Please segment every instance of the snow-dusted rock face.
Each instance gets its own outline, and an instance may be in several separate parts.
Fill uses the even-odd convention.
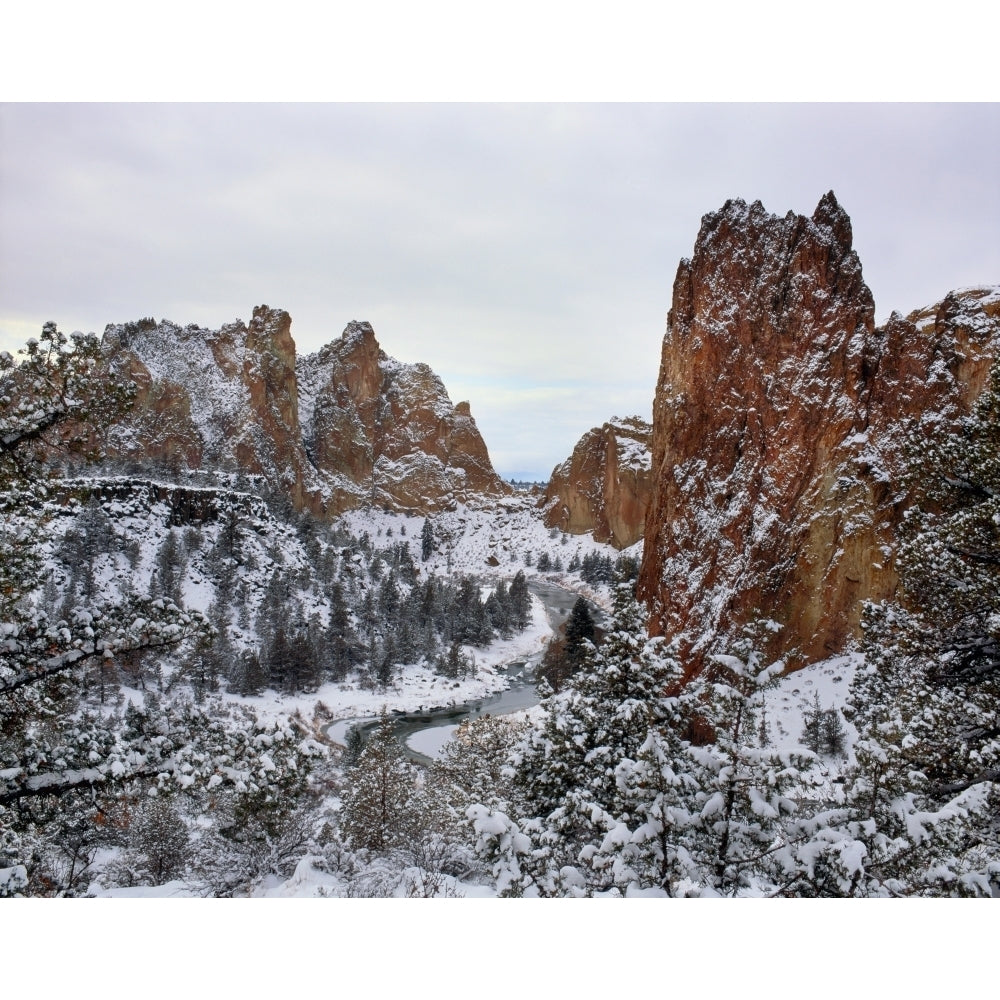
[[[381,505],[425,512],[445,509],[474,495],[507,496],[511,491],[495,472],[467,402],[453,405],[440,378],[425,364],[403,364],[389,357],[380,349],[370,324],[351,322],[340,338],[312,355],[300,359],[297,366],[301,395],[300,412],[307,451],[317,470],[335,477],[345,477],[376,497]]]
[[[593,428],[580,439],[570,458],[555,468],[538,506],[543,507],[546,526],[575,534],[592,532],[596,541],[609,542],[620,549],[630,546],[643,537],[646,515],[652,491],[651,456],[651,425],[638,417],[616,418],[597,428]]]
[[[157,460],[190,468],[211,467],[264,475],[286,489],[295,507],[310,506],[317,485],[306,460],[299,427],[294,345],[289,313],[263,305],[254,309],[250,324],[237,321],[212,332],[192,324],[182,328],[170,322],[145,320],[106,328],[103,341],[111,365],[131,378],[139,389],[135,409],[111,434],[111,453],[138,460]]]
[[[452,405],[440,380],[426,365],[402,365],[380,351],[369,323],[351,323],[342,337],[313,355],[297,360],[288,312],[259,305],[248,325],[239,320],[215,331],[148,320],[106,328],[103,342],[111,365],[138,385],[137,405],[127,419],[111,432],[111,452],[120,457],[259,474],[286,490],[294,506],[328,518],[365,503],[424,513],[444,509],[482,494],[507,495],[509,489],[496,474],[467,404]]]
[[[653,493],[648,516],[639,591],[650,604],[654,632],[680,636],[693,671],[716,640],[755,618],[771,618],[783,626],[770,652],[790,651],[789,668],[841,651],[858,630],[862,600],[893,596],[898,584],[891,545],[907,498],[900,480],[902,435],[925,411],[964,413],[982,387],[1000,339],[1000,289],[975,289],[952,293],[940,304],[874,328],[874,303],[853,248],[850,220],[831,192],[824,197],[812,217],[769,215],[759,203],[732,202],[703,218],[693,257],[679,263],[654,404],[652,453]]]

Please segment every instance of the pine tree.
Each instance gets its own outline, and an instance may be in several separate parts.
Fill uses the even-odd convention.
[[[422,527],[421,536],[421,557],[423,562],[427,562],[435,550],[435,546],[432,527],[429,519],[425,519]]]
[[[787,836],[786,830],[799,812],[798,802],[805,776],[815,761],[810,755],[759,746],[756,721],[765,690],[774,684],[782,665],[781,661],[764,669],[752,633],[734,648],[735,655],[717,655],[685,693],[699,720],[714,734],[714,740],[701,746],[690,745],[684,749],[694,783],[687,798],[694,821],[688,825],[680,841],[692,863],[687,877],[701,893],[732,895],[774,885],[776,866],[771,853]]]
[[[837,757],[845,755],[847,735],[841,720],[840,714],[836,708],[831,708],[824,711],[821,726],[821,751],[824,755]]]
[[[814,692],[814,698],[812,706],[807,710],[804,716],[805,723],[801,739],[803,744],[811,751],[817,755],[821,752],[823,745],[823,726],[824,712],[821,706],[818,692]]]
[[[566,625],[566,654],[572,666],[576,668],[582,663],[587,644],[593,642],[595,635],[595,627],[586,600],[581,597],[575,602]]]
[[[351,622],[343,588],[339,582],[335,582],[331,585],[329,593],[330,609],[328,636],[330,670],[332,679],[337,680],[343,679],[349,670],[360,661],[359,641]]]
[[[530,621],[531,610],[530,595],[524,573],[519,570],[510,584],[509,595],[511,614],[511,622],[513,627],[520,630],[526,628]]]
[[[159,596],[165,597],[177,605],[181,607],[181,585],[185,569],[185,560],[174,531],[170,529],[167,533],[157,552],[156,561],[156,577],[159,583]]]
[[[343,828],[346,838],[355,847],[384,851],[405,845],[414,835],[415,819],[419,814],[416,768],[406,761],[394,731],[392,720],[383,712],[379,725],[371,735],[350,773],[350,783],[343,797]]]
[[[805,870],[795,890],[802,894],[848,896],[990,894],[990,879],[1000,875],[989,818],[993,804],[992,782],[976,782],[953,789],[940,785],[940,773],[951,773],[954,763],[942,757],[950,732],[958,765],[969,749],[956,738],[966,714],[949,690],[935,683],[922,656],[913,654],[909,638],[917,627],[908,611],[886,605],[865,609],[866,664],[854,677],[845,712],[859,732],[854,747],[855,761],[835,790],[829,809],[803,823],[808,839],[797,852]]]
[[[353,725],[347,729],[345,737],[345,748],[342,757],[342,764],[345,769],[351,769],[358,765],[364,745],[364,740],[360,727]]]

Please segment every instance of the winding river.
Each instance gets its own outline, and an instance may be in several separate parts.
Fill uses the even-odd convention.
[[[534,682],[534,674],[542,655],[541,651],[528,657],[513,660],[503,668],[510,680],[507,689],[467,704],[411,713],[397,713],[393,715],[395,732],[407,756],[416,763],[430,764],[431,758],[413,748],[409,741],[417,734],[440,727],[455,727],[464,721],[487,714],[502,715],[528,708],[538,703],[539,699]],[[551,629],[555,632],[566,619],[580,595],[545,580],[535,579],[528,582],[529,591],[543,602]],[[359,728],[365,740],[380,722],[377,718],[334,721],[326,730],[328,737],[342,744],[351,725]],[[605,617],[602,610],[590,603],[590,611],[596,623],[601,624]]]

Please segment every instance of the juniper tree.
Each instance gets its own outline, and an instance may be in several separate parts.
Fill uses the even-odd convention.
[[[416,767],[405,760],[390,718],[384,711],[378,726],[370,736],[355,765],[350,771],[348,785],[343,795],[342,824],[345,837],[355,847],[381,851],[403,846],[412,838],[419,814]]]

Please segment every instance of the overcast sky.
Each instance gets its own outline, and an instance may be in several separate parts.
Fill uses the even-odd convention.
[[[426,361],[442,377],[453,401],[467,399],[501,475],[545,479],[585,431],[617,414],[649,417],[676,262],[691,253],[701,217],[731,197],[761,200],[770,212],[811,214],[822,194],[832,188],[852,219],[855,241],[880,319],[936,301],[952,288],[1000,281],[1000,109],[999,105],[632,105],[6,105],[0,106],[0,347],[17,348],[51,318],[64,330],[103,331],[106,324],[151,316],[216,328],[264,303],[289,310],[298,351],[314,352],[354,319],[371,321],[383,350],[404,362]]]

